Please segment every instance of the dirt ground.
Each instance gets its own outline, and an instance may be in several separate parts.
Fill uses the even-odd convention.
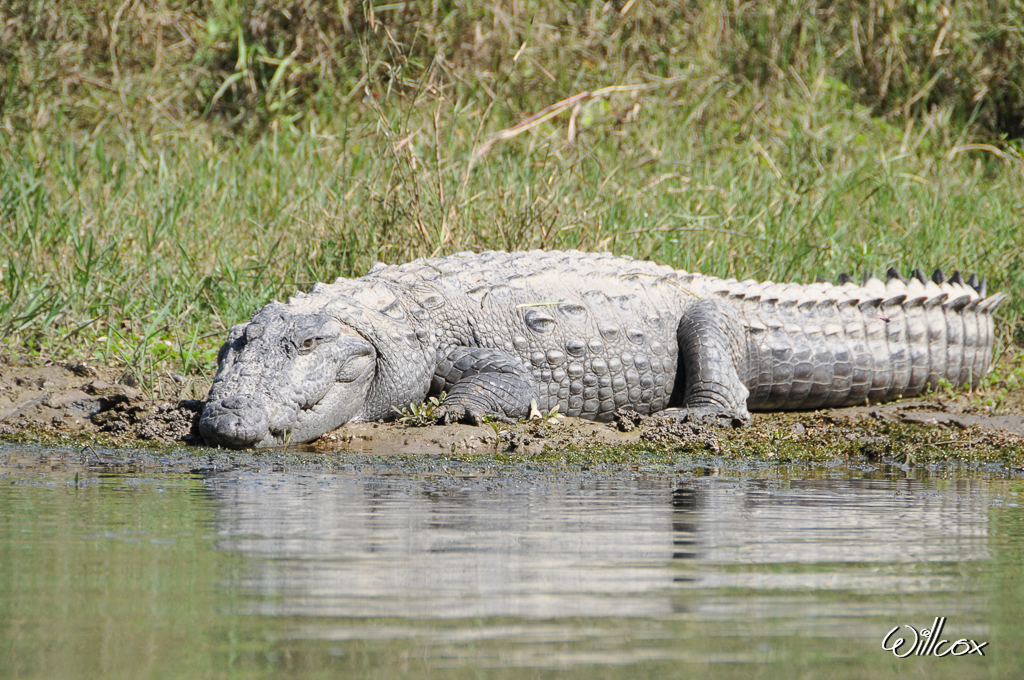
[[[752,426],[738,429],[702,427],[685,422],[621,412],[613,423],[598,423],[572,418],[497,426],[413,426],[397,423],[349,424],[307,446],[291,448],[309,453],[347,453],[367,455],[420,455],[566,461],[578,465],[623,457],[692,455],[747,458],[768,461],[820,461],[838,457],[858,457],[907,465],[928,465],[940,462],[995,464],[1005,469],[1024,470],[1024,392],[948,393],[887,404],[809,412],[754,415]],[[119,370],[86,366],[0,364],[0,441],[61,446],[150,447],[206,451],[195,427],[208,385],[168,380],[149,390],[119,383]]]

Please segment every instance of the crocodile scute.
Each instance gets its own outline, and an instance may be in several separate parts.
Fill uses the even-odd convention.
[[[444,391],[448,398],[437,411],[441,422],[526,418],[534,401],[540,409],[595,420],[610,420],[620,408],[735,424],[749,421],[749,411],[811,409],[877,402],[922,394],[944,380],[956,386],[976,385],[989,369],[993,351],[993,312],[1007,296],[986,294],[985,283],[937,273],[929,280],[917,269],[908,279],[891,269],[885,281],[869,277],[860,286],[844,274],[839,285],[722,279],[608,254],[539,251],[462,253],[395,265],[376,264],[363,278],[316,284],[309,293],[298,293],[286,303],[272,302],[229,331],[199,426],[208,443],[239,448],[309,442],[345,423],[389,420],[398,409]]]

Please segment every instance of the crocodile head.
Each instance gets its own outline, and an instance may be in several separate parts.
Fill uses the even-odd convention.
[[[200,420],[200,431],[207,443],[235,448],[264,447],[309,441],[358,417],[363,409],[376,371],[377,355],[373,345],[357,332],[326,313],[296,313],[281,303],[273,303],[263,308],[248,322],[232,328],[218,358],[219,366]]]

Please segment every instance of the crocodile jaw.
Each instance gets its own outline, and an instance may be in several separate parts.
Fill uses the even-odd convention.
[[[251,322],[233,328],[221,352],[220,365],[200,420],[200,432],[208,444],[234,448],[265,447],[307,442],[357,417],[364,408],[369,387],[374,377],[376,353],[371,345],[357,333],[324,314],[291,314],[273,303],[257,313]]]

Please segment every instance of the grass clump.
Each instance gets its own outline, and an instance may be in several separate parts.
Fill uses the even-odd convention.
[[[439,396],[432,396],[422,402],[418,405],[411,401],[407,408],[398,409],[397,407],[391,407],[396,415],[396,420],[401,424],[413,427],[423,427],[432,425],[437,422],[436,412],[448,397],[444,391]]]
[[[6,353],[44,359],[113,363],[150,380],[176,373],[210,375],[224,330],[266,302],[339,276],[360,276],[375,261],[395,262],[465,249],[546,247],[607,250],[717,275],[782,280],[919,266],[978,271],[1013,298],[999,325],[1002,344],[1021,337],[1024,279],[1018,217],[1024,208],[1024,165],[1009,111],[1020,110],[1019,21],[1008,8],[986,29],[983,7],[1000,9],[997,2],[952,7],[934,3],[673,3],[654,0],[618,3],[334,2],[84,2],[0,0],[0,332]]]

